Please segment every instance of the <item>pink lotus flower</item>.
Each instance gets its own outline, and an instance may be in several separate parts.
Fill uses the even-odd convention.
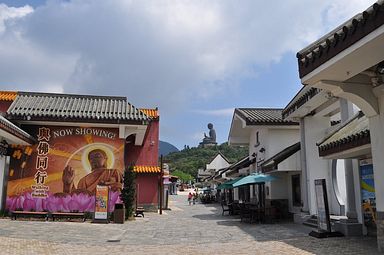
[[[70,211],[79,211],[81,212],[94,211],[95,201],[95,197],[87,194],[81,193],[77,194],[73,194],[71,198],[71,200],[68,204]]]
[[[17,209],[21,209],[25,211],[40,211],[59,212],[57,211],[66,212],[76,211],[83,212],[94,212],[95,204],[95,196],[83,193],[65,194],[53,194],[49,193],[47,198],[38,198],[32,197],[32,193],[27,192],[23,194],[18,196],[7,197],[6,202],[6,208],[11,211],[13,211]],[[109,202],[108,211],[113,212],[116,203],[121,203],[120,192],[114,191],[109,192]]]

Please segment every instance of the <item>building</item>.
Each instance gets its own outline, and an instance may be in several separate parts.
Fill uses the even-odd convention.
[[[220,152],[218,152],[206,166],[205,169],[198,169],[198,180],[199,182],[203,182],[208,178],[212,176],[220,169],[222,169],[228,167],[230,164],[227,158]],[[216,188],[212,186],[211,188]]]
[[[234,178],[241,176],[246,176],[252,173],[267,173],[277,178],[273,181],[265,183],[266,205],[275,204],[279,204],[287,214],[289,210],[292,213],[299,212],[301,208],[301,187],[300,147],[299,122],[288,120],[283,120],[282,115],[282,109],[266,108],[236,108],[233,116],[228,140],[230,145],[245,145],[249,147],[249,155],[245,158],[237,163],[238,167],[233,166],[231,170],[226,171],[226,176]],[[254,185],[246,185],[234,189],[234,200],[251,200],[256,193]]]
[[[384,97],[383,89],[384,85],[384,12],[384,1],[378,1],[363,12],[356,15],[330,32],[297,53],[300,79],[302,83],[309,88],[322,89],[333,96],[342,98],[358,107],[364,114],[368,121],[371,149],[375,196],[377,235],[378,247],[380,251],[384,251],[384,161],[382,155],[384,148]],[[356,157],[361,161],[369,160],[369,156],[356,154],[352,157]],[[353,185],[354,176],[349,176],[346,180],[346,186]],[[338,149],[342,148],[342,143],[335,142]],[[346,172],[354,173],[347,168]],[[360,141],[365,136],[356,139]]]
[[[137,202],[139,206],[143,206],[150,210],[157,210],[158,204],[158,187],[160,172],[158,165],[159,117],[157,109],[139,109],[130,104],[125,97],[117,97],[25,92],[4,92],[0,93],[0,108],[3,116],[2,121],[12,128],[18,140],[7,139],[12,146],[7,155],[8,164],[2,165],[5,176],[1,190],[7,194],[6,205],[7,210],[62,211],[94,211],[96,186],[101,184],[109,187],[109,211],[113,211],[115,203],[119,201],[119,197],[124,170],[133,164],[136,175]]]

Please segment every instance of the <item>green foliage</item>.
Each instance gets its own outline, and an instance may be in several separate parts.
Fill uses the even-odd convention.
[[[177,170],[172,172],[172,175],[179,177],[179,179],[184,183],[188,183],[186,182],[191,181],[195,178],[189,174],[183,172],[179,170]]]
[[[235,163],[240,159],[248,155],[248,147],[234,147],[230,146],[226,143],[221,144],[221,145],[204,148],[192,147],[193,148],[186,147],[182,150],[178,152],[174,152],[164,157],[164,161],[169,164],[172,175],[176,175],[174,173],[178,171],[188,174],[194,177],[197,177],[198,169],[204,169],[206,164],[210,163],[211,160],[220,152],[225,156],[230,163]]]
[[[134,168],[131,164],[125,171],[123,181],[123,188],[120,197],[124,203],[125,207],[125,217],[126,221],[129,217],[132,217],[134,212],[135,190],[136,189],[135,182],[136,177],[134,172]]]

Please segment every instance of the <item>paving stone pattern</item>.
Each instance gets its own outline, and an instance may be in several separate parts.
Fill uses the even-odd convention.
[[[241,223],[239,218],[235,216],[221,216],[221,207],[214,204],[203,205],[199,204],[188,206],[185,192],[170,198],[170,210],[165,210],[163,216],[155,213],[146,213],[144,218],[137,218],[124,224],[92,224],[88,222],[53,222],[0,219],[0,254],[122,254],[165,254],[169,253],[178,254],[338,254],[377,254],[376,237],[336,238],[318,239],[308,236],[310,229],[304,226],[291,223],[267,224],[257,224]]]

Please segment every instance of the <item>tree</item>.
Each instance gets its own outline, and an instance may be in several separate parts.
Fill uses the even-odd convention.
[[[125,207],[125,220],[129,219],[128,218],[133,216],[134,209],[134,205],[136,189],[135,182],[136,176],[134,172],[134,166],[132,165],[125,169],[123,180],[123,188],[120,197],[124,203]]]
[[[198,169],[204,169],[207,164],[220,152],[229,160],[229,163],[233,163],[244,157],[248,155],[248,146],[244,147],[236,147],[230,146],[226,143],[215,146],[204,148],[190,147],[186,144],[184,150],[177,152],[171,153],[164,157],[164,160],[169,163],[170,170],[172,175],[176,175],[173,173],[178,170],[182,172],[190,175],[193,177],[197,177]]]

